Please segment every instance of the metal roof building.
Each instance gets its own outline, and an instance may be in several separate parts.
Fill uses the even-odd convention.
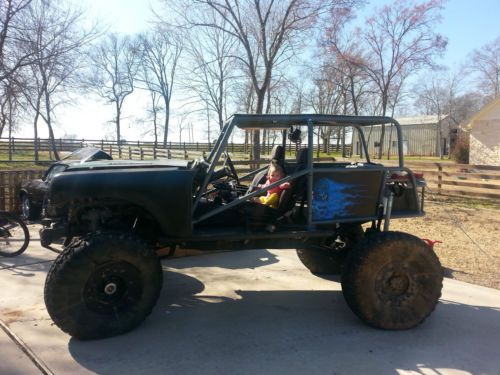
[[[403,137],[403,150],[405,155],[420,156],[439,156],[441,151],[443,155],[448,155],[452,147],[457,135],[457,126],[452,126],[447,116],[441,116],[441,120],[438,115],[431,115],[429,116],[423,116],[400,118],[396,120],[402,125]],[[364,133],[370,155],[378,155],[380,146],[381,130],[382,126],[378,125],[362,129]],[[398,147],[394,129],[390,125],[386,125],[385,132],[383,150],[383,155],[395,155]],[[353,138],[353,149],[355,154],[360,154],[360,142],[356,135]]]

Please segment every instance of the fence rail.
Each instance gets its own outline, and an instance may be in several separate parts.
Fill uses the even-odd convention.
[[[414,171],[422,172],[427,182],[430,194],[453,196],[457,196],[469,198],[483,198],[500,200],[500,166],[471,165],[467,164],[424,162],[406,162],[405,164]]]
[[[119,144],[115,141],[106,140],[80,139],[55,139],[55,145],[58,152],[72,152],[79,148],[89,146],[99,148],[109,153],[113,156],[118,156],[121,158],[137,159],[141,158],[179,157],[187,159],[194,155],[194,157],[211,151],[214,143],[192,142],[194,143],[182,142],[169,142],[165,145],[149,141],[137,141],[129,142],[123,141]],[[53,161],[51,154],[52,147],[49,139],[19,138],[0,138],[0,161],[22,161],[16,159],[16,155],[22,154],[24,157],[23,161]],[[240,143],[232,143],[228,143],[227,150],[232,153],[245,154],[249,154],[251,146]],[[261,152],[265,155],[270,153],[274,144],[270,143],[266,143],[261,145]],[[332,153],[342,152],[342,145],[330,145],[328,150]],[[287,148],[290,152],[295,149],[296,145],[292,143],[288,143]],[[350,154],[351,145],[345,145],[344,150],[345,154]],[[35,157],[35,144],[40,154],[37,160]],[[314,149],[316,153],[322,146],[315,145]],[[25,159],[31,156],[32,160]]]

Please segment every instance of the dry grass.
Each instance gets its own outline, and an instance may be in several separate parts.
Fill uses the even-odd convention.
[[[500,249],[498,232],[500,228],[500,205],[484,201],[475,201],[452,199],[434,199],[427,200],[426,216],[422,218],[403,219],[391,221],[391,230],[398,230],[408,232],[419,237],[443,241],[436,244],[434,248],[445,270],[445,276],[471,283],[493,288],[500,289]]]

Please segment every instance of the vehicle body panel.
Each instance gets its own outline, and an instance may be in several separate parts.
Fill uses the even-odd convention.
[[[192,230],[191,221],[191,209],[192,193],[191,188],[194,176],[193,171],[171,167],[172,168],[159,168],[105,169],[81,171],[69,170],[55,177],[51,185],[50,201],[56,201],[59,206],[82,200],[90,201],[89,205],[93,205],[108,201],[121,202],[142,208],[154,217],[165,235],[174,235],[185,236],[190,234]]]

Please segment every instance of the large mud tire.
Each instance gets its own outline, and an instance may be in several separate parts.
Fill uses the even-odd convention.
[[[317,244],[310,244],[307,246],[296,250],[299,260],[309,269],[311,273],[319,275],[333,275],[340,274],[347,255],[351,251],[353,247],[363,239],[364,233],[360,224],[347,225],[341,227],[334,236]],[[340,248],[336,243],[338,235],[343,242]]]
[[[55,324],[63,331],[78,339],[98,339],[118,335],[131,330],[140,324],[151,312],[159,296],[162,284],[162,271],[160,261],[151,247],[144,241],[132,235],[113,233],[92,234],[78,241],[74,241],[57,257],[48,274],[45,285],[44,296],[47,309]]]
[[[345,300],[354,313],[364,322],[374,327],[392,330],[410,329],[422,323],[433,311],[441,295],[443,272],[439,260],[431,248],[420,239],[409,234],[398,232],[383,232],[368,235],[348,256],[342,273],[341,283]]]

